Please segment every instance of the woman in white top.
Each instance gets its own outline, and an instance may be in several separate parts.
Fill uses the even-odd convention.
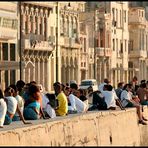
[[[22,114],[23,114],[24,106],[24,99],[17,93],[19,93],[15,84],[11,84],[13,85],[8,86],[14,89],[13,97],[14,96],[16,98],[18,106]],[[13,118],[13,121],[19,121],[20,120],[20,116],[19,116],[18,112],[16,112]]]
[[[18,104],[16,98],[13,97],[14,91],[14,89],[10,87],[7,87],[4,92],[4,98],[6,102],[7,106],[7,113],[5,117],[4,125],[8,125],[11,124],[13,118],[16,112],[17,111],[19,115],[21,120],[22,120],[24,124],[30,124],[30,122],[27,122],[25,121],[23,116],[18,106]]]
[[[4,98],[3,95],[1,88],[0,91],[0,128],[3,128],[5,117],[7,109],[7,107],[6,103],[3,98]]]

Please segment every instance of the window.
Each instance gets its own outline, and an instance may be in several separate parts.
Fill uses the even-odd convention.
[[[121,40],[120,41],[120,48],[122,54],[123,52],[123,44]]]
[[[125,52],[127,48],[126,47],[127,47],[126,43],[127,45],[127,40],[125,40],[125,50]]]
[[[1,59],[5,60],[8,60],[8,43],[2,43],[2,48],[3,58]]]
[[[133,51],[133,40],[130,40],[129,43],[129,52],[132,51]]]
[[[118,48],[118,39],[116,39],[116,50],[120,50]]]
[[[15,79],[15,70],[10,70],[10,84],[15,84],[16,80]]]
[[[115,40],[113,38],[113,51],[115,51]]]
[[[9,83],[8,85],[8,70],[6,70],[5,73],[5,82],[6,86],[4,87],[8,87]]]
[[[15,44],[10,44],[10,61],[15,61]]]
[[[124,10],[124,21],[126,24],[126,10]]]

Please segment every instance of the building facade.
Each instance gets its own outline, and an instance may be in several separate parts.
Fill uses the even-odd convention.
[[[21,30],[19,30],[21,35],[21,44],[22,56],[22,60],[25,64],[21,71],[22,79],[26,82],[24,83],[28,83],[31,81],[35,81],[39,84],[43,84],[42,85],[45,89],[46,90],[50,90],[51,86],[52,85],[50,80],[51,80],[54,74],[54,69],[53,64],[54,66],[51,56],[53,49],[54,51],[54,46],[50,44],[49,39],[49,35],[50,27],[49,29],[50,18],[49,20],[50,13],[53,7],[49,2],[20,2],[21,8],[21,16],[20,20],[21,26]]]
[[[147,61],[148,53],[148,22],[146,19],[145,15],[145,11],[144,7],[130,7],[129,10],[129,78],[131,79],[134,77],[132,76],[137,76],[137,77],[139,81],[143,79],[147,80],[148,76],[148,59]]]
[[[60,30],[59,41],[60,47],[61,65],[61,82],[65,84],[70,82],[70,80],[75,80],[79,85],[80,81],[80,47],[81,49],[80,40],[80,33],[79,14],[80,12],[84,11],[84,2],[69,2],[71,3],[65,2],[60,2],[60,9],[59,13],[60,19]]]
[[[18,20],[17,7],[17,3],[15,2],[1,2],[0,7],[0,82],[2,90],[3,90],[9,85],[16,82],[19,78],[19,52],[17,43],[18,41]]]

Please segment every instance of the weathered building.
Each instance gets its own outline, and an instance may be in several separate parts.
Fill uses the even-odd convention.
[[[84,11],[84,3],[86,2],[69,2],[71,3],[65,2],[59,2],[60,10],[59,9],[60,23],[60,30],[59,41],[60,47],[61,65],[61,82],[64,83],[69,83],[70,80],[74,80],[78,83],[80,83],[80,47],[81,49],[80,40],[80,33],[79,14],[80,12]]]
[[[138,80],[147,79],[148,77],[148,59],[147,61],[148,53],[148,22],[145,17],[145,11],[143,7],[130,7],[129,10],[129,77],[131,80],[133,76],[137,76]]]
[[[3,90],[9,85],[16,82],[19,78],[19,52],[17,43],[18,39],[18,22],[17,7],[17,3],[15,2],[1,2],[0,5],[0,83]]]
[[[50,29],[49,26],[50,22],[49,17],[53,7],[50,2],[19,2],[17,3],[21,5],[21,20],[20,18],[21,28],[20,32],[21,34],[21,44],[22,56],[22,60],[25,64],[24,69],[23,67],[21,73],[22,77],[22,81],[23,80],[27,83],[31,81],[35,81],[40,84],[42,84],[45,89],[46,90],[50,90],[51,85],[54,84],[49,81],[53,78],[54,72],[54,65],[51,56],[54,46],[50,44],[49,39],[49,33]]]

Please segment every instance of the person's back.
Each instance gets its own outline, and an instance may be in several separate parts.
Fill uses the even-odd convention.
[[[121,100],[121,92],[123,91],[123,87],[124,83],[123,82],[119,82],[121,83],[118,83],[118,87],[115,91],[116,94],[119,99]]]
[[[7,107],[6,103],[3,98],[0,98],[0,128],[2,128],[4,124],[6,112],[7,112]]]
[[[7,125],[11,123],[14,116],[16,112],[17,108],[17,102],[16,98],[13,97],[14,90],[12,89],[14,88],[8,87],[7,87],[4,92],[5,96],[4,94],[4,98],[7,104],[7,113],[5,117],[5,121],[4,124]]]
[[[113,89],[111,85],[107,85],[106,87],[108,88],[102,92],[103,96],[105,97],[105,101],[107,105],[107,109],[116,109],[116,99],[118,99],[114,92],[111,90]]]
[[[70,102],[72,106],[74,109],[75,110],[79,113],[81,113],[85,111],[86,111],[87,105],[77,97],[73,94],[70,94],[69,97]]]
[[[140,98],[140,103],[143,105],[148,105],[148,91],[146,87],[146,83],[142,83],[140,87],[138,88],[137,93],[139,100]]]

